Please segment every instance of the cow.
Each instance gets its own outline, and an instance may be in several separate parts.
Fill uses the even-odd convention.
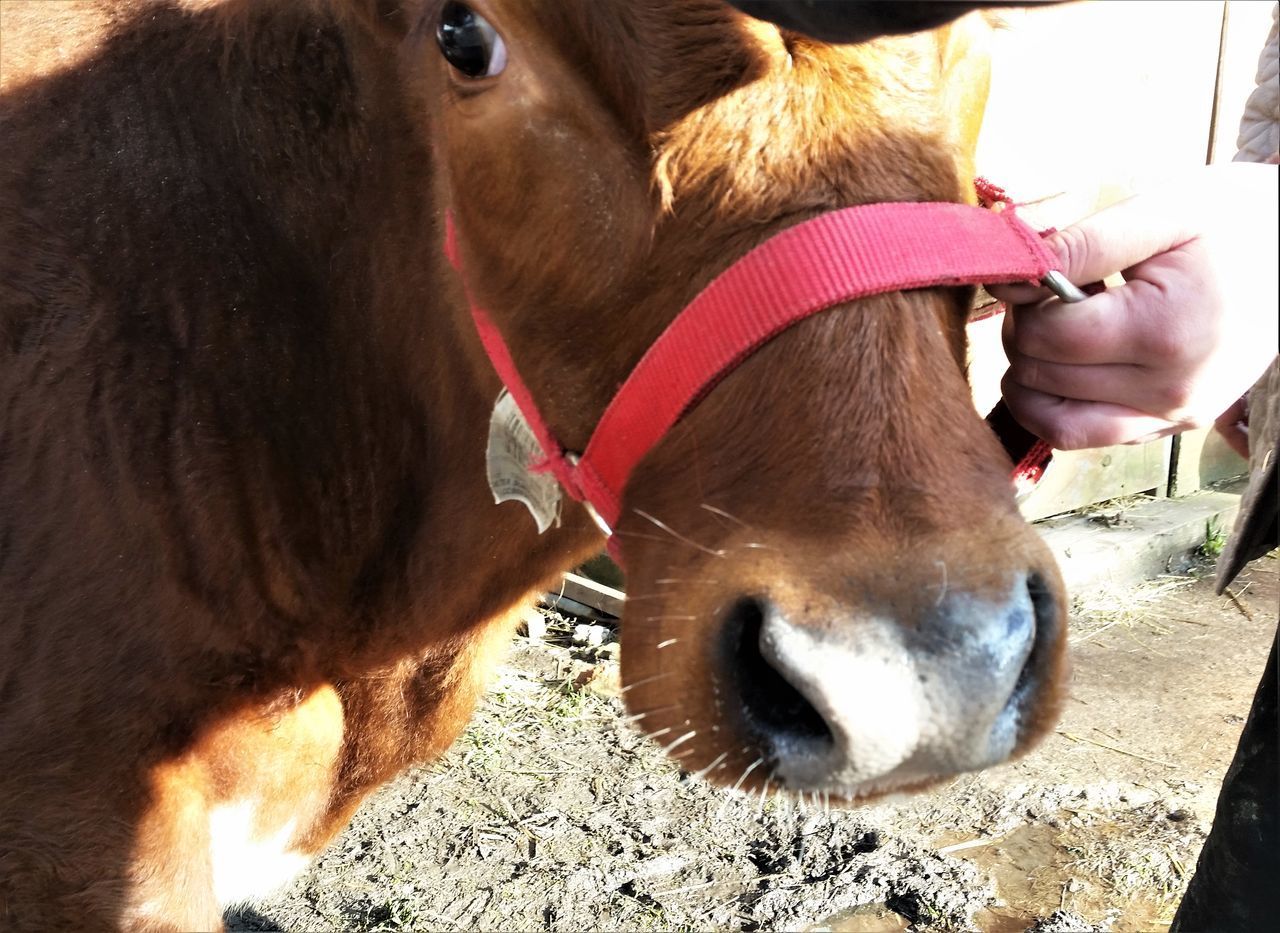
[[[979,14],[926,32],[833,47],[752,18],[715,0],[92,0],[78,4],[4,3],[0,133],[0,921],[13,928],[216,929],[224,907],[285,881],[339,833],[366,794],[410,765],[440,756],[458,734],[528,602],[605,543],[589,508],[565,498],[540,528],[520,502],[495,505],[486,467],[486,440],[502,385],[469,311],[481,305],[563,450],[583,451],[614,390],[683,307],[738,258],[782,230],[839,208],[885,202],[973,202],[971,155],[987,84]],[[815,794],[851,803],[928,785],[1027,751],[1055,719],[1064,677],[1064,597],[1053,559],[1016,510],[1006,453],[972,407],[963,367],[970,288],[939,284],[846,301],[785,330],[740,361],[635,465],[610,532],[629,578],[622,670],[629,712],[690,771],[739,790]]]

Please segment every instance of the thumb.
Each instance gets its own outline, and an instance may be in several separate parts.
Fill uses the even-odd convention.
[[[1071,282],[1094,282],[1137,265],[1147,259],[1180,246],[1196,237],[1196,231],[1187,221],[1186,210],[1178,211],[1168,199],[1150,195],[1137,194],[1101,210],[1075,224],[1051,234],[1045,242],[1059,257],[1062,271]]]

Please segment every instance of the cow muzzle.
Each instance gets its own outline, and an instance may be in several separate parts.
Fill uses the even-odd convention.
[[[1003,593],[976,595],[963,591],[941,592],[910,620],[872,609],[809,610],[803,599],[743,598],[732,605],[723,621],[721,669],[735,688],[743,725],[770,762],[773,779],[794,792],[821,791],[850,800],[919,786],[959,772],[977,770],[1008,759],[1024,741],[1054,682],[1063,634],[1059,598],[1040,573],[1017,574]]]

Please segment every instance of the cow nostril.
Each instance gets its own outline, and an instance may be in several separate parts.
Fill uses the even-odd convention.
[[[1036,572],[1028,574],[1027,583],[1028,591],[1034,611],[1037,626],[1037,630],[1047,630],[1056,624],[1057,605],[1054,595],[1042,575]]]
[[[1032,571],[1027,577],[1027,590],[1033,608],[1034,626],[1033,643],[1013,691],[1013,699],[1020,698],[1044,662],[1045,657],[1054,640],[1052,635],[1058,625],[1056,597],[1042,575]]]
[[[769,607],[762,599],[746,598],[737,602],[730,610],[725,621],[725,641],[728,669],[737,685],[745,716],[750,724],[772,739],[785,737],[833,741],[831,730],[821,715],[803,694],[794,687],[761,653],[760,638]]]

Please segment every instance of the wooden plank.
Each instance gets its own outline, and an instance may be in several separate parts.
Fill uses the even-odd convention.
[[[1258,60],[1270,28],[1273,0],[1230,0],[1226,5],[1226,27],[1223,34],[1219,85],[1215,114],[1215,129],[1210,156],[1211,162],[1230,162],[1236,152],[1240,121],[1248,97],[1254,89]]]
[[[625,590],[625,576],[621,568],[610,557],[607,552],[601,552],[585,562],[574,571],[577,575],[586,577],[598,583],[620,590]]]
[[[1060,451],[1055,453],[1054,459],[1040,485],[1021,505],[1022,514],[1029,520],[1036,520],[1082,508],[1095,503],[1154,490],[1163,495],[1167,484],[1171,443],[1167,438],[1141,445],[1123,445],[1084,451]]]
[[[1178,452],[1171,480],[1170,496],[1186,496],[1206,486],[1246,476],[1248,472],[1248,462],[1233,450],[1216,430],[1210,427],[1185,432],[1179,436]]]
[[[571,600],[616,617],[622,617],[626,597],[624,592],[573,573],[565,573],[562,582],[562,595]],[[550,594],[547,602],[554,602],[555,594]]]

